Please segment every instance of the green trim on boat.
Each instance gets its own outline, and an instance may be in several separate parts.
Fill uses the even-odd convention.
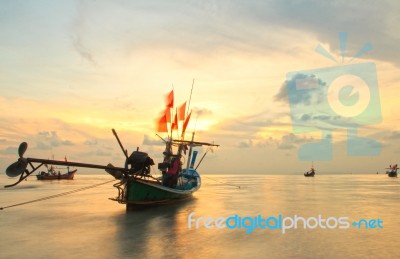
[[[146,201],[160,201],[172,199],[182,199],[188,197],[193,193],[187,191],[180,193],[175,189],[168,188],[161,185],[159,186],[155,183],[148,183],[140,181],[134,180],[130,180],[127,184],[127,190],[126,199],[127,203],[141,202]]]

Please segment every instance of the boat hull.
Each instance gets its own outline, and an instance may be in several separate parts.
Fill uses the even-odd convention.
[[[389,177],[397,177],[397,170],[396,172],[392,171],[387,173]]]
[[[73,180],[75,174],[77,170],[77,169],[74,170],[69,172],[65,174],[61,174],[51,175],[42,174],[36,175],[38,181],[39,180]]]
[[[194,192],[196,192],[201,186],[200,178],[201,177],[197,176],[190,179],[183,177],[179,177],[183,184],[178,184],[176,188],[172,188],[164,186],[158,181],[153,180],[135,179],[130,179],[126,184],[126,192],[125,201],[127,210],[131,210],[137,208],[156,206],[160,205],[167,204],[190,198]]]
[[[303,176],[308,177],[314,177],[315,173],[316,172],[308,172],[303,174],[305,175]]]

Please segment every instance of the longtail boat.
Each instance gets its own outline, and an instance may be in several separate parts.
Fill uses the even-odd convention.
[[[26,142],[21,143],[18,149],[19,159],[6,169],[6,174],[10,177],[15,177],[20,176],[19,180],[15,183],[4,187],[10,187],[15,186],[37,170],[43,165],[62,165],[67,166],[99,169],[103,169],[117,179],[119,182],[113,185],[118,189],[118,196],[110,199],[126,205],[126,209],[129,210],[139,207],[145,207],[170,203],[188,198],[201,187],[201,177],[197,170],[206,155],[214,147],[220,146],[212,143],[194,141],[195,134],[193,131],[191,141],[184,140],[185,131],[189,121],[191,113],[184,113],[186,108],[186,103],[176,110],[174,122],[172,120],[171,109],[173,113],[173,92],[172,90],[167,104],[167,108],[161,117],[158,123],[158,132],[168,133],[168,138],[163,138],[157,134],[166,146],[163,152],[163,161],[157,164],[158,170],[161,172],[161,176],[157,177],[151,174],[151,166],[155,164],[153,159],[145,152],[139,151],[139,147],[128,156],[128,152],[123,146],[115,130],[112,131],[126,159],[123,167],[115,167],[111,164],[103,165],[35,158],[25,158],[24,155],[28,147]],[[207,146],[207,148],[197,165],[195,166],[198,151],[194,149],[200,146]],[[173,132],[178,129],[178,120],[182,120],[181,139],[172,139]],[[188,153],[185,161],[187,161],[186,166],[183,165],[183,157]],[[172,93],[172,106],[171,103],[171,95]]]
[[[74,176],[77,171],[77,169],[72,170],[70,171],[68,166],[66,173],[61,173],[58,169],[58,172],[55,167],[51,166],[49,168],[46,164],[45,166],[47,167],[47,172],[43,171],[36,175],[38,181],[39,180],[73,180]]]
[[[315,173],[315,168],[314,170],[313,162],[311,168],[311,169],[305,173],[304,174],[305,177],[314,177]]]
[[[158,169],[162,172],[162,177],[155,177],[150,174],[150,167],[155,163],[146,153],[136,150],[127,159],[128,168],[130,168],[128,173],[123,172],[109,164],[109,168],[105,170],[117,179],[121,181],[113,186],[118,189],[118,195],[114,200],[120,203],[126,204],[128,210],[132,208],[153,205],[165,204],[190,197],[195,192],[201,187],[201,178],[197,170],[201,162],[195,167],[194,166],[198,152],[194,150],[194,147],[206,145],[210,147],[217,146],[213,144],[192,141],[176,140],[165,140],[166,149],[163,153],[164,157],[163,162],[158,163]],[[191,162],[183,169],[181,159],[187,146],[189,149],[189,154],[187,160]],[[178,148],[176,152],[171,149],[174,147]]]
[[[390,165],[389,168],[385,168],[388,169],[390,169],[386,171],[386,175],[387,173],[389,177],[397,177],[397,175],[398,165],[396,164],[394,165]]]

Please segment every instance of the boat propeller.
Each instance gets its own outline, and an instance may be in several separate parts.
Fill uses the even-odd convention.
[[[121,180],[126,176],[139,175],[143,170],[138,171],[136,167],[131,168],[125,167],[115,167],[110,164],[106,166],[97,164],[82,163],[78,162],[65,161],[61,161],[45,159],[35,158],[29,157],[25,158],[24,155],[29,145],[25,142],[23,142],[18,146],[18,151],[19,159],[15,162],[10,165],[6,170],[6,175],[10,177],[15,177],[19,176],[19,180],[12,184],[4,186],[6,188],[14,186],[21,182],[38,170],[41,166],[46,165],[68,166],[98,169],[102,169],[108,172],[117,179]],[[127,151],[123,149],[124,153],[128,159]],[[134,152],[134,154],[139,153],[144,153],[142,152]],[[113,131],[115,135],[116,135],[115,129]],[[121,142],[120,144],[121,148],[123,148]],[[31,168],[27,169],[29,164]]]
[[[15,177],[21,175],[26,170],[28,163],[28,162],[23,156],[27,149],[28,145],[26,142],[22,142],[19,147],[18,150],[19,158],[17,162],[15,162],[9,166],[8,167],[6,170],[6,172],[7,176],[11,177]]]

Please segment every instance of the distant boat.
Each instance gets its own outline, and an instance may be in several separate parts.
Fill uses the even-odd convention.
[[[36,174],[37,180],[73,180],[74,176],[74,175],[77,171],[77,169],[70,171],[68,166],[67,173],[62,174],[60,171],[56,171],[56,168],[52,166],[49,166],[47,172],[43,171],[39,172],[41,173],[37,175]]]
[[[304,174],[305,177],[314,177],[315,173],[315,170],[313,166],[313,162],[311,168],[311,169],[305,173]]]
[[[385,169],[390,169],[386,171],[386,175],[387,173],[389,177],[397,177],[397,174],[398,166],[396,163],[395,165],[391,166],[393,165],[388,166],[390,167]]]

